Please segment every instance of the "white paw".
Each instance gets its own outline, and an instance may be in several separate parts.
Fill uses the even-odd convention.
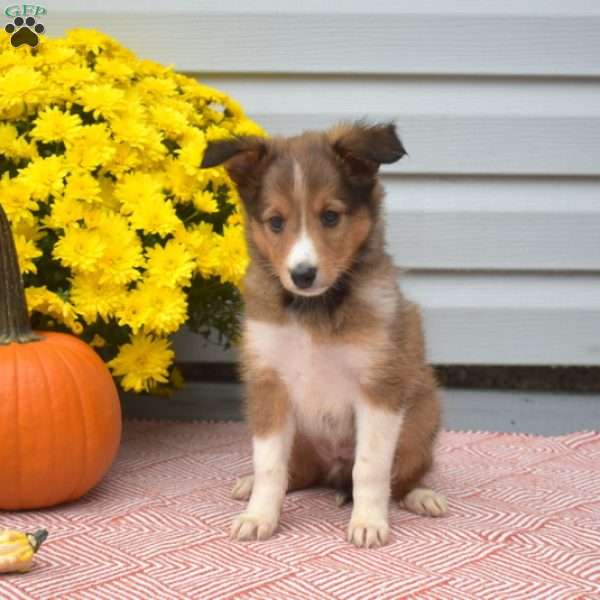
[[[234,519],[231,529],[231,538],[240,541],[252,541],[257,540],[261,541],[270,538],[274,532],[277,526],[277,520],[262,516],[253,515],[248,513],[242,513]]]
[[[349,525],[348,530],[347,539],[356,546],[368,548],[381,546],[387,544],[389,537],[389,527],[386,521],[371,521],[356,519],[352,519]]]
[[[249,500],[252,490],[254,481],[254,475],[248,475],[238,479],[235,484],[232,491],[232,498],[239,500]]]
[[[430,489],[424,488],[415,488],[404,497],[403,502],[404,507],[408,510],[418,514],[436,517],[442,516],[446,514],[448,509],[447,501],[445,496]]]

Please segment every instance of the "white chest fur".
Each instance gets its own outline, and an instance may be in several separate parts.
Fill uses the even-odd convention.
[[[336,452],[351,443],[354,429],[354,409],[361,396],[359,383],[369,367],[368,351],[359,346],[349,344],[315,343],[307,331],[295,324],[275,325],[260,321],[248,320],[246,324],[246,344],[264,367],[274,369],[285,383],[295,415],[298,428],[312,438],[336,448]]]

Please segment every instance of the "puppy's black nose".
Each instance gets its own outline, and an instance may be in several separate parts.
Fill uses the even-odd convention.
[[[306,263],[301,263],[291,270],[291,278],[296,286],[301,289],[306,289],[311,287],[315,280],[317,273],[317,269],[314,267]]]

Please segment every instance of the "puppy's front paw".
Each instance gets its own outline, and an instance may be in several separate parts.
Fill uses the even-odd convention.
[[[386,521],[383,520],[379,521],[356,518],[352,518],[349,525],[347,539],[356,546],[368,548],[381,546],[386,544],[389,539],[389,527]]]
[[[255,515],[248,513],[242,513],[233,520],[231,531],[231,538],[238,541],[252,541],[257,540],[261,541],[270,538],[274,532],[277,526],[277,520],[263,516]]]

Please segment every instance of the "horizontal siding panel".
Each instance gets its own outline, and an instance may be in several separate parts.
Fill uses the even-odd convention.
[[[337,12],[348,14],[398,14],[411,13],[468,15],[472,14],[493,15],[503,14],[512,16],[544,14],[557,17],[589,15],[600,15],[600,6],[591,0],[571,0],[568,4],[561,0],[528,0],[527,4],[519,0],[485,0],[485,2],[473,2],[473,0],[454,0],[450,3],[446,0],[422,0],[416,5],[415,0],[372,0],[369,4],[355,0],[293,0],[283,3],[278,0],[253,0],[251,4],[244,0],[173,0],[168,6],[168,13],[178,16],[195,12],[209,13],[213,12],[238,14],[243,13],[261,14],[265,13],[290,14],[330,14]],[[137,10],[149,14],[166,13],[165,3],[154,0],[147,0],[135,6],[116,0],[91,0],[74,7],[71,0],[53,0],[51,10],[91,12],[106,11],[117,16]]]
[[[180,70],[204,72],[271,73],[432,74],[578,76],[600,76],[600,15],[596,10],[546,12],[541,3],[513,14],[499,2],[493,2],[494,10],[478,9],[478,3],[462,4],[463,11],[448,9],[447,4],[440,1],[423,10],[418,2],[368,4],[369,12],[357,11],[353,3],[324,3],[319,9],[314,2],[305,9],[289,7],[282,11],[280,2],[261,3],[256,9],[250,3],[207,3],[175,2],[156,6],[149,2],[140,7],[112,0],[101,5],[95,2],[86,9],[61,1],[51,6],[45,23],[50,35],[60,35],[65,28],[92,27],[109,33],[146,57],[173,64]]]
[[[571,365],[600,365],[600,277],[568,275],[558,276],[531,275],[443,274],[413,274],[405,277],[403,287],[407,295],[422,304],[425,319],[430,360],[435,363],[462,364],[531,365],[540,364]]]
[[[204,73],[195,75],[204,83],[225,91],[238,100],[248,112],[268,114],[310,113],[334,113],[354,115],[360,109],[370,113],[395,115],[401,123],[404,114],[494,117],[545,117],[554,118],[585,117],[600,118],[600,79],[577,80],[517,78],[422,77],[404,76],[400,77],[378,76],[354,77],[345,75],[323,76],[295,75],[291,76],[265,75],[213,75]]]
[[[421,304],[425,323],[429,360],[435,364],[556,365],[600,365],[600,276],[564,275],[547,276],[527,274],[510,276],[485,274],[424,273],[414,272],[403,275],[401,285],[407,296]],[[175,344],[179,361],[214,360],[235,360],[235,352],[222,353],[213,346],[206,347],[198,337],[188,334],[179,334]]]
[[[398,120],[398,128],[409,154],[401,162],[383,168],[386,173],[432,174],[599,176],[600,172],[600,118],[505,117],[416,115],[404,114]],[[288,134],[310,129],[326,128],[340,119],[362,117],[366,113],[346,114],[270,114],[249,112],[251,116],[264,126],[271,134]],[[395,119],[398,115],[368,113],[373,120]]]
[[[532,310],[549,311],[555,313],[594,311],[600,317],[600,276],[593,274],[546,274],[514,273],[508,278],[504,274],[482,273],[422,273],[415,271],[404,274],[400,281],[407,294],[430,309],[442,308],[455,310],[459,309],[476,310],[483,308],[510,310],[515,312]],[[589,331],[595,333],[600,344],[600,318],[594,323],[589,323]]]
[[[489,178],[456,178],[452,179],[387,176],[383,181],[386,191],[388,247],[398,264],[411,268],[438,269],[589,271],[600,271],[600,180],[553,180]]]
[[[367,116],[372,120],[395,119],[409,155],[402,162],[384,168],[385,172],[425,174],[574,175],[600,175],[600,82],[587,82],[576,85],[563,82],[469,81],[461,80],[374,78],[361,79],[341,77],[331,79],[250,77],[202,77],[202,81],[230,93],[241,102],[249,114],[274,134],[291,134],[310,128],[328,127],[336,121]]]

